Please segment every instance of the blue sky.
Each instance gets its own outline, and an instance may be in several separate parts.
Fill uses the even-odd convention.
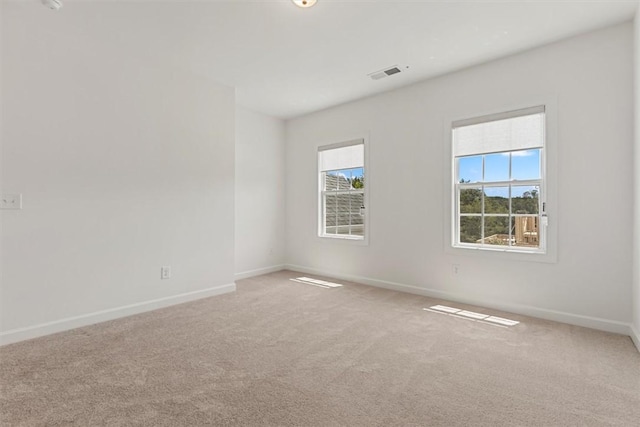
[[[462,179],[472,182],[487,182],[540,179],[540,149],[532,149],[513,152],[511,157],[512,165],[511,178],[509,175],[509,153],[503,153],[461,157],[458,161],[458,172],[457,183]],[[489,196],[508,196],[508,187],[499,187],[495,188],[486,188],[486,194]],[[535,187],[516,186],[512,186],[512,196],[516,197],[520,196],[526,191],[531,191]],[[485,175],[483,181],[482,172],[482,166],[483,156],[485,163]]]
[[[364,173],[364,169],[362,168],[354,168],[352,169],[346,169],[335,171],[329,171],[328,173],[332,175],[341,175],[345,177],[346,178],[352,178],[358,177],[362,178]]]
[[[485,187],[485,194],[490,197],[497,196],[504,197],[508,197],[509,193],[509,187]],[[522,186],[512,185],[512,197],[522,197],[525,192],[530,192],[534,190],[538,190],[538,188],[534,186]]]
[[[513,152],[512,157],[512,176],[509,178],[509,155],[504,153],[492,154],[484,155],[485,161],[485,182],[536,179],[540,179],[540,149]],[[475,182],[483,181],[482,176],[482,155],[462,157],[458,159],[458,183],[462,178],[466,181]]]

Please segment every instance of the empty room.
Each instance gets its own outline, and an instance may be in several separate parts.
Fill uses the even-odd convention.
[[[0,0],[0,426],[636,426],[640,425],[640,5],[639,1],[453,0]]]

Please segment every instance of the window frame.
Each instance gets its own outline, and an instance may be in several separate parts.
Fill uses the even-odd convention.
[[[361,212],[362,218],[362,224],[354,224],[362,226],[363,234],[359,235],[352,234],[352,230],[354,226],[351,222],[352,209],[350,209],[349,217],[349,224],[344,226],[336,225],[335,228],[344,227],[349,227],[349,234],[327,233],[327,196],[330,195],[337,197],[344,195],[361,194],[363,201],[360,208],[364,207],[364,187],[361,189],[354,189],[353,187],[346,189],[339,189],[339,188],[328,190],[326,189],[326,175],[332,172],[337,172],[355,169],[354,167],[349,169],[341,169],[322,171],[320,172],[321,176],[320,179],[325,185],[322,186],[320,200],[321,206],[320,214],[322,223],[321,226],[321,237],[333,237],[357,240],[364,240],[364,217],[366,214]],[[336,211],[336,221],[339,214]],[[365,171],[364,170],[364,166],[360,167]]]
[[[509,260],[553,263],[557,262],[558,209],[557,140],[557,98],[552,96],[535,97],[528,102],[500,106],[483,110],[468,110],[462,113],[448,114],[443,120],[444,139],[443,137],[445,170],[444,189],[444,250],[446,254]],[[489,121],[480,119],[488,117],[500,117],[521,110],[535,109],[535,106],[543,106],[545,113],[545,136],[544,145],[541,151],[541,197],[539,211],[539,227],[543,227],[542,222],[542,203],[544,203],[544,211],[547,224],[544,239],[539,246],[544,250],[494,245],[456,244],[458,238],[456,223],[459,216],[458,208],[456,179],[457,175],[457,163],[453,151],[453,131],[455,123],[472,123]],[[531,180],[520,180],[507,183],[513,185],[523,185]],[[491,186],[502,182],[490,182]],[[475,183],[476,188],[483,183]]]
[[[453,179],[455,211],[454,226],[452,238],[454,247],[465,248],[530,253],[546,253],[546,235],[547,227],[542,224],[546,215],[545,210],[546,206],[545,173],[545,151],[543,146],[540,150],[540,179],[514,180],[490,181],[481,180],[476,182],[466,183],[456,182],[459,176],[459,164],[457,160],[464,156],[454,157],[454,175]],[[482,236],[486,239],[484,235],[484,217],[497,217],[508,218],[509,228],[511,228],[511,219],[521,217],[537,217],[538,227],[538,237],[539,243],[537,249],[524,246],[500,245],[494,245],[483,243],[460,242],[460,217],[480,217],[481,221]],[[480,189],[484,195],[485,188],[509,188],[509,213],[486,213],[484,207],[484,196],[482,206],[481,213],[462,213],[460,203],[460,191],[464,189]],[[512,212],[512,187],[539,187],[538,208],[538,214],[518,214]],[[484,156],[488,154],[504,154],[509,153],[509,171],[511,175],[513,153],[525,150],[515,150],[493,153],[477,154],[483,157],[483,172],[484,170]]]
[[[368,136],[356,136],[358,137],[340,138],[342,142],[317,145],[315,151],[317,168],[316,171],[317,188],[316,225],[316,236],[320,241],[361,245],[369,245],[369,228],[370,206],[369,199],[370,175],[368,172],[368,159],[369,153],[368,140]],[[355,145],[363,144],[364,158],[363,171],[365,178],[365,185],[363,189],[363,204],[365,208],[364,212],[363,225],[364,229],[363,236],[358,236],[334,234],[325,234],[324,203],[323,199],[325,192],[323,186],[323,173],[326,172],[321,170],[319,153],[323,151]]]

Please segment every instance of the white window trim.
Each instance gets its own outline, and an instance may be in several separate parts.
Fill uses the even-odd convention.
[[[557,171],[558,159],[557,138],[558,121],[557,102],[555,97],[543,97],[515,105],[501,106],[489,108],[483,111],[465,111],[449,115],[444,121],[443,125],[444,133],[443,139],[444,169],[444,221],[443,232],[444,250],[446,254],[509,260],[553,263],[557,262],[558,225],[559,221],[558,196],[558,176]],[[544,187],[543,192],[548,222],[545,239],[545,252],[498,247],[487,247],[456,245],[454,239],[455,224],[454,216],[457,212],[455,196],[455,159],[453,155],[452,132],[454,123],[458,124],[481,117],[499,115],[512,111],[525,110],[538,105],[545,105],[545,143],[542,164],[544,174],[542,178]]]
[[[323,143],[316,145],[315,149],[316,161],[316,173],[317,193],[315,211],[316,209],[316,229],[315,236],[322,242],[327,242],[333,244],[368,245],[370,237],[370,225],[371,205],[369,195],[369,189],[371,181],[371,176],[369,168],[369,139],[368,135],[361,135],[342,138],[335,138],[334,141],[342,141],[337,143]],[[318,160],[318,151],[353,145],[361,142],[364,146],[364,171],[366,179],[364,190],[364,204],[365,208],[364,223],[364,238],[359,238],[350,236],[338,235],[324,235],[322,228],[323,224],[322,211],[322,174]]]

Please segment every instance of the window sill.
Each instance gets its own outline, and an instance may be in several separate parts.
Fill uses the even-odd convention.
[[[517,261],[539,262],[546,263],[553,263],[557,262],[557,257],[548,251],[532,250],[522,249],[524,250],[485,247],[479,247],[459,245],[449,246],[445,252],[456,255],[463,255],[485,257],[496,259],[503,259]]]
[[[352,237],[348,236],[328,235],[318,235],[317,237],[324,242],[336,242],[345,244],[362,245],[368,245],[368,237]]]

